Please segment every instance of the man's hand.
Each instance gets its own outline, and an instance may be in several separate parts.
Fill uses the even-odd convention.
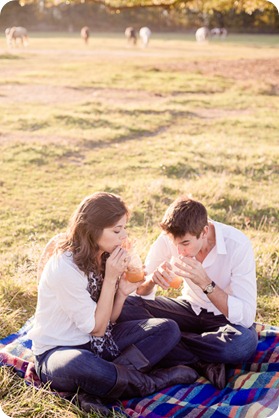
[[[187,257],[181,257],[181,263],[176,263],[176,265],[179,269],[179,275],[184,278],[190,280],[202,289],[203,289],[211,282],[200,262],[193,258]]]
[[[161,287],[166,290],[170,287],[170,282],[172,281],[172,277],[168,274],[168,269],[172,270],[172,268],[170,264],[171,263],[165,262],[159,266],[157,270],[154,271],[152,277],[152,281],[156,284],[157,284]]]

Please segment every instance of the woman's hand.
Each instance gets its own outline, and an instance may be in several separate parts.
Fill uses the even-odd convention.
[[[130,257],[126,250],[120,247],[117,247],[110,255],[106,261],[104,280],[112,280],[116,282],[116,281],[120,275],[121,276],[124,271],[125,271],[130,260]]]
[[[126,273],[123,273],[120,280],[119,284],[118,291],[119,292],[125,297],[129,296],[132,292],[136,291],[138,287],[142,285],[144,283],[145,279],[141,281],[137,282],[130,282],[127,280],[126,279]]]

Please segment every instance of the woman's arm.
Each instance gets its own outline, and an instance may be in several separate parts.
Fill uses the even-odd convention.
[[[104,281],[101,292],[101,294],[98,301],[97,306],[95,313],[95,326],[91,333],[91,335],[100,337],[104,335],[111,317],[111,314],[113,309],[115,293],[116,285],[118,276],[114,276],[116,277],[111,277]]]
[[[108,258],[106,262],[105,274],[100,296],[98,301],[97,306],[95,313],[95,326],[90,335],[99,336],[103,336],[107,328],[108,324],[111,319],[112,314],[114,306],[116,287],[118,279],[126,268],[126,264],[125,259],[127,259],[127,252],[122,248],[118,246],[111,254]]]
[[[37,277],[38,281],[39,281],[44,268],[47,262],[52,255],[53,255],[54,251],[56,245],[58,240],[63,234],[59,234],[50,239],[46,245],[41,255],[38,263],[37,272]]]
[[[125,273],[124,275],[122,275],[120,280],[118,289],[115,295],[114,304],[111,317],[110,319],[112,323],[116,322],[122,310],[125,301],[127,297],[137,289],[144,281],[142,281],[134,283],[127,281],[125,277]]]

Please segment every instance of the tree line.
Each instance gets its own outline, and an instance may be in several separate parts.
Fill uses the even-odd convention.
[[[279,16],[276,7],[265,0],[242,1],[220,0],[197,0],[193,1],[171,0],[157,1],[156,6],[152,5],[153,0],[124,0],[98,0],[58,2],[53,7],[53,2],[25,0],[23,8],[17,1],[11,1],[5,5],[0,16],[0,29],[11,26],[25,26],[32,30],[78,31],[82,26],[87,25],[94,31],[123,31],[125,27],[131,25],[138,27],[145,25],[149,26],[156,31],[191,31],[200,26],[219,27],[225,27],[231,31],[238,32],[254,32],[279,33]],[[253,5],[249,10],[248,4]]]

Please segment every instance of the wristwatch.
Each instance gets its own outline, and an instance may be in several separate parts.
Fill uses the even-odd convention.
[[[206,294],[211,294],[213,291],[216,285],[214,281],[211,282],[211,283],[207,285],[203,291]]]

